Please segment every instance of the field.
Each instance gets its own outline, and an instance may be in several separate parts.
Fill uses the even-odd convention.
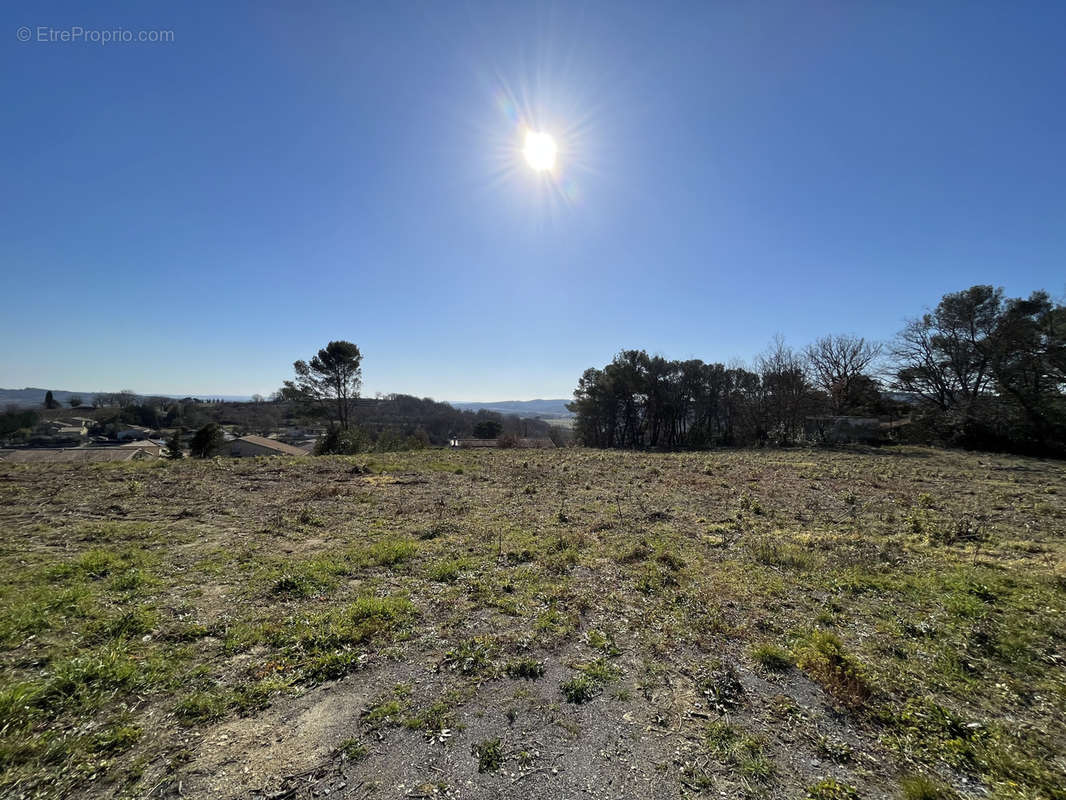
[[[1066,465],[1058,462],[910,448],[859,451],[784,450],[656,454],[587,451],[422,452],[354,457],[51,466],[0,466],[0,797],[373,798],[855,798],[1066,798]]]

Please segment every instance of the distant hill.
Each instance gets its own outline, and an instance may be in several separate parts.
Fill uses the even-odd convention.
[[[22,389],[0,389],[0,409],[6,406],[11,405],[22,407],[30,407],[43,406],[46,388],[27,387]],[[83,403],[90,405],[95,395],[105,392],[89,391],[74,391],[53,389],[53,398],[63,406],[69,405],[69,398],[76,396],[81,398]],[[164,397],[178,399],[190,396],[205,399],[217,399],[230,402],[243,402],[251,399],[247,396],[241,396],[206,394],[190,394],[182,395],[138,393],[141,397]]]
[[[566,408],[566,404],[571,401],[564,399],[536,399],[528,401],[465,402],[449,401],[450,405],[461,410],[479,411],[484,410],[504,414],[512,414],[528,418],[557,419],[574,417],[573,413]]]
[[[0,389],[0,408],[9,405],[24,407],[42,406],[47,390],[43,388],[28,387],[21,389]],[[83,392],[60,390],[52,390],[54,399],[62,405],[67,405],[71,397],[76,396],[81,398],[84,403],[89,404],[96,392]]]

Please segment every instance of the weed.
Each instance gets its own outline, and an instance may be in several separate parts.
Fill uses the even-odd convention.
[[[816,750],[821,757],[834,763],[843,764],[851,762],[853,758],[853,750],[847,743],[824,736],[820,736],[816,746]]]
[[[492,669],[493,665],[492,657],[495,651],[495,646],[489,641],[485,639],[470,639],[462,642],[454,648],[446,652],[438,666],[438,670],[442,668],[457,671],[464,675],[471,675],[486,672]]]
[[[218,690],[212,691],[198,691],[188,695],[178,702],[174,710],[177,716],[188,723],[205,723],[215,721],[224,715],[228,707],[228,698]]]
[[[766,565],[798,570],[808,570],[813,566],[814,560],[810,553],[801,547],[776,538],[764,537],[755,541],[751,546],[751,551],[755,560]]]
[[[699,687],[711,708],[720,713],[725,714],[736,710],[744,701],[745,691],[736,674],[735,670],[730,666],[713,665],[710,669],[705,671],[699,682]]]
[[[916,775],[904,779],[901,783],[901,789],[904,800],[955,800],[958,796],[953,790],[930,778],[922,775]]]
[[[859,796],[857,791],[854,787],[831,778],[825,778],[807,788],[807,800],[858,800]]]
[[[602,651],[608,657],[618,656],[620,652],[610,634],[604,633],[598,630],[592,629],[587,632],[585,636],[585,640],[590,649]]]
[[[592,700],[599,692],[599,686],[595,681],[583,673],[562,684],[561,688],[567,702],[578,705],[586,703]]]
[[[587,664],[578,667],[584,674],[597,683],[602,684],[610,682],[617,679],[621,675],[622,670],[605,659],[601,657]]]
[[[368,552],[369,559],[372,564],[378,566],[394,566],[409,560],[417,553],[417,545],[413,541],[405,539],[389,539],[373,544]]]
[[[830,694],[849,707],[856,708],[862,706],[871,694],[862,669],[846,651],[840,639],[828,632],[816,630],[798,642],[796,652],[797,664],[824,688]]]
[[[704,742],[707,749],[718,760],[734,768],[747,780],[762,784],[769,783],[773,778],[775,770],[771,761],[767,758],[762,740],[745,734],[724,721],[717,721],[709,724],[706,728]]]
[[[383,727],[399,725],[406,705],[397,699],[381,701],[363,711],[360,718],[367,729],[372,731]]]
[[[772,671],[782,671],[788,669],[794,665],[795,661],[791,653],[787,650],[771,643],[761,643],[751,648],[751,657],[765,669]]]
[[[435,563],[428,568],[427,573],[431,580],[443,583],[452,583],[456,581],[467,563],[465,559],[453,559]]]
[[[529,680],[535,680],[543,676],[545,669],[543,662],[530,658],[522,658],[508,662],[505,668],[506,674],[512,678],[519,678]]]
[[[472,744],[472,754],[476,756],[478,763],[478,773],[497,772],[504,760],[500,738],[496,738]]]
[[[458,727],[453,706],[459,701],[456,694],[449,694],[418,713],[408,717],[404,721],[404,726],[411,729],[424,731],[439,737],[441,733]],[[444,735],[445,739],[450,737]]]
[[[336,748],[336,752],[345,760],[351,762],[357,762],[364,758],[368,752],[367,747],[359,740],[355,738],[350,738],[345,740]]]

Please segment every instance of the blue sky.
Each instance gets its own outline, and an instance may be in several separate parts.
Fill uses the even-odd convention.
[[[796,347],[829,331],[885,339],[941,295],[977,283],[1002,284],[1010,295],[1066,290],[1066,3],[704,2],[700,3],[230,3],[21,3],[6,6],[0,39],[0,386],[233,394],[268,393],[330,338],[350,339],[364,350],[364,393],[395,391],[458,401],[568,396],[584,368],[605,363],[621,348],[642,348],[674,358],[750,359],[778,332]],[[529,169],[520,156],[522,125],[547,130],[559,142],[560,160],[550,179]],[[39,42],[76,26],[89,30],[173,30],[172,43]]]

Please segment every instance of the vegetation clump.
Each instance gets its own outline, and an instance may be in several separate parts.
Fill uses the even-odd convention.
[[[830,694],[846,706],[853,708],[861,707],[870,696],[871,691],[861,666],[849,655],[840,639],[833,634],[822,630],[815,630],[798,642],[796,650],[796,664],[815,680]]]
[[[958,796],[954,791],[935,780],[923,775],[915,775],[904,779],[901,783],[901,789],[904,800],[957,800]]]
[[[732,666],[717,664],[708,669],[699,682],[700,688],[710,707],[716,711],[723,714],[730,713],[738,709],[745,700],[745,690]]]
[[[859,795],[856,788],[832,778],[825,778],[807,788],[806,800],[859,800]]]
[[[505,668],[505,672],[509,677],[530,680],[536,680],[544,675],[545,669],[543,662],[532,658],[523,658],[509,661]]]
[[[751,656],[762,667],[770,671],[783,671],[792,667],[796,663],[793,655],[787,650],[771,643],[760,643],[751,648]]]
[[[496,738],[472,744],[472,754],[476,756],[478,764],[478,773],[484,773],[497,772],[503,764],[504,757],[500,739]]]
[[[586,704],[596,697],[600,690],[599,684],[585,673],[574,677],[561,685],[561,689],[567,702],[577,705]]]

